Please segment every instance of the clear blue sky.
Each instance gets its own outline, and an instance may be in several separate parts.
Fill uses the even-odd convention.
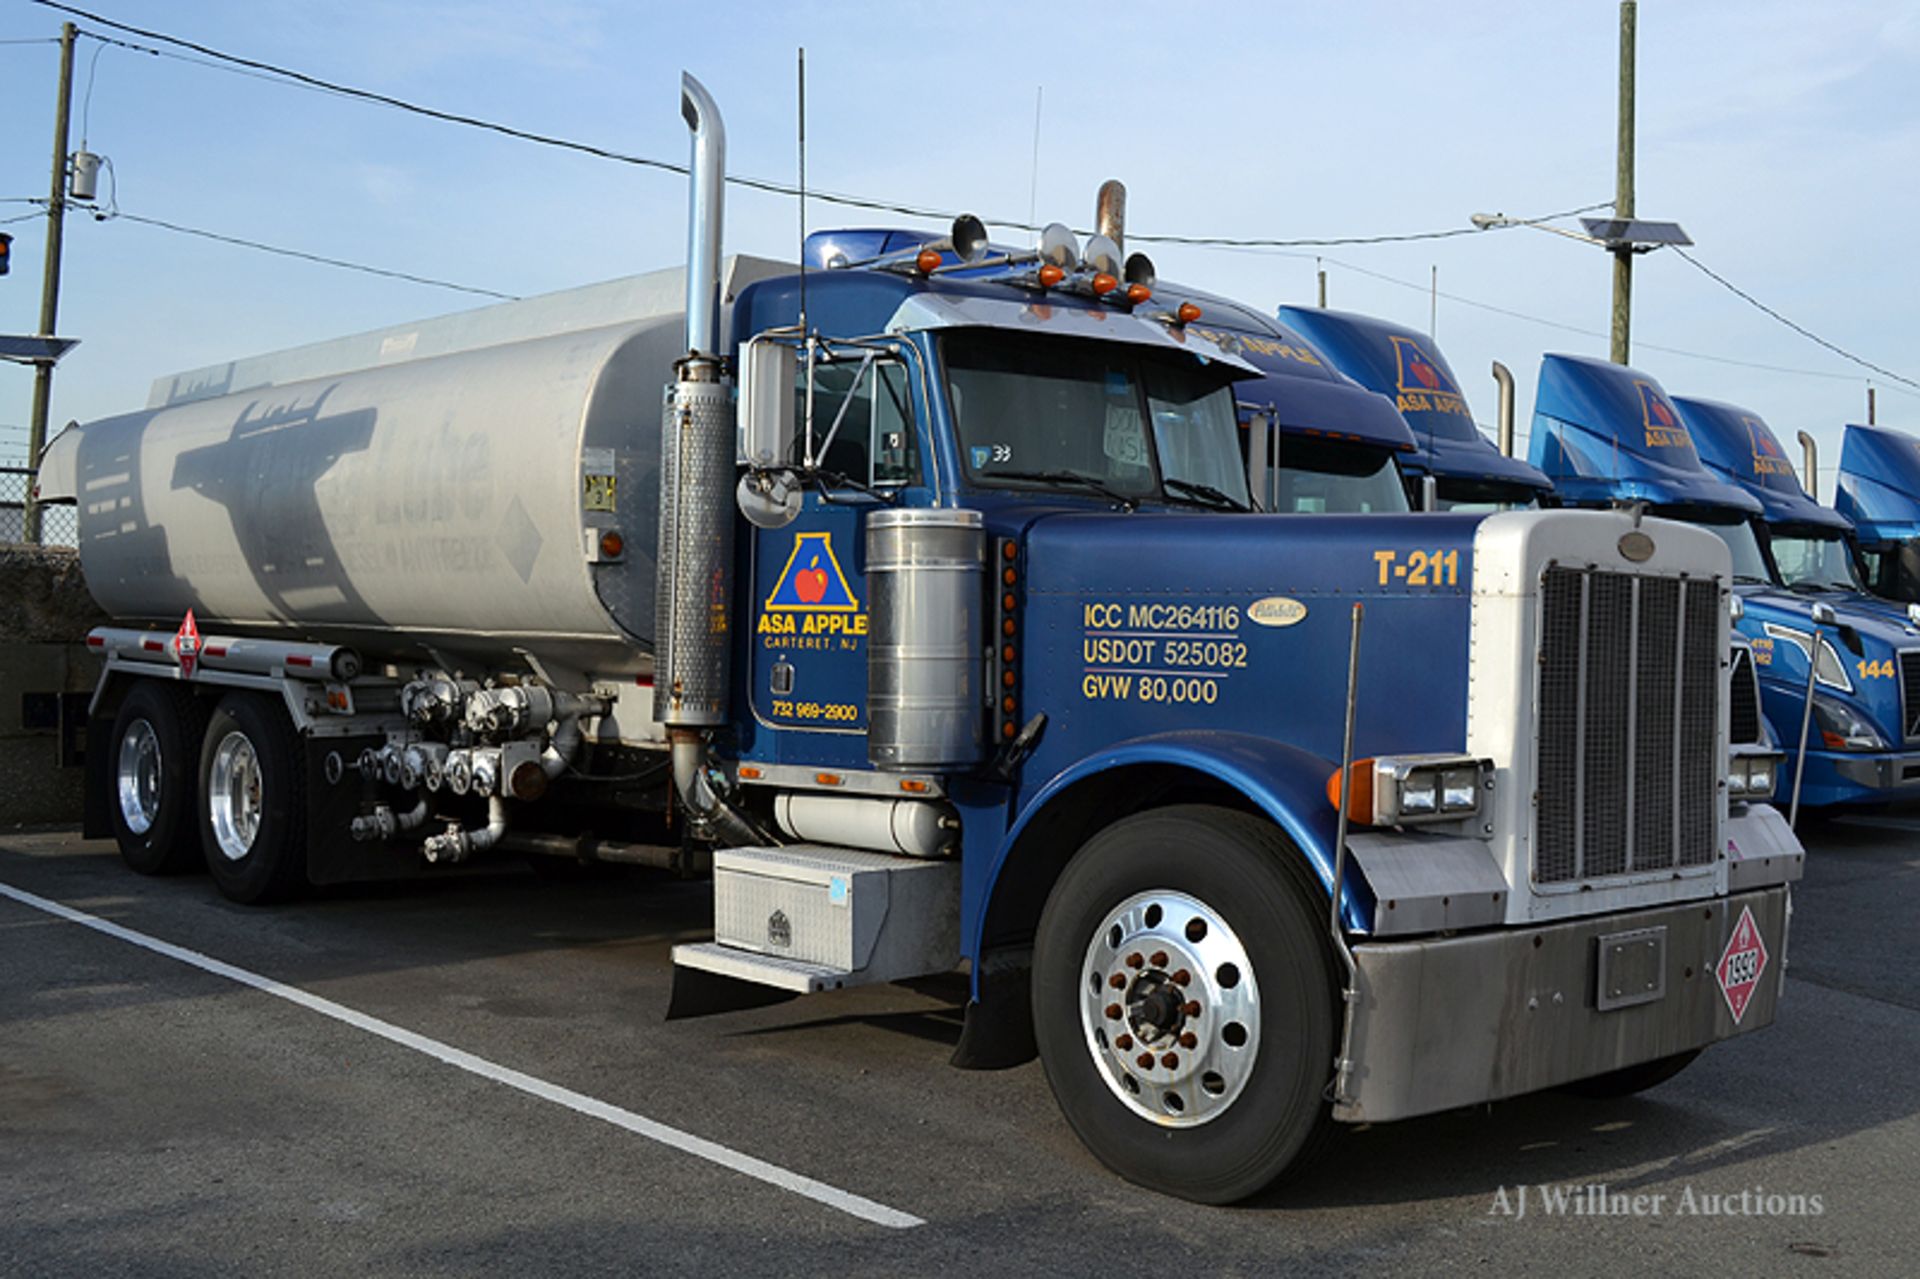
[[[790,180],[794,172],[794,49],[808,48],[810,184],[946,210],[1086,224],[1100,179],[1126,180],[1132,231],[1283,238],[1418,231],[1463,225],[1476,210],[1535,216],[1612,198],[1617,7],[1614,0],[1495,3],[1050,4],[468,2],[211,0],[184,6],[93,0],[102,15],[426,104],[678,162],[687,152],[676,87],[683,66],[703,78],[722,105],[735,172]],[[522,295],[675,264],[684,246],[685,181],[203,66],[82,42],[76,77],[74,146],[89,80],[88,146],[112,159],[124,211]],[[1920,133],[1920,3],[1646,0],[1640,6],[1638,212],[1684,223],[1703,261],[1818,333],[1892,370],[1920,380],[1920,322],[1909,213]],[[83,340],[56,377],[55,424],[138,407],[158,374],[452,310],[483,301],[81,215],[69,218],[60,332]],[[1492,420],[1491,359],[1516,370],[1524,431],[1541,352],[1605,354],[1611,266],[1600,251],[1536,231],[1510,230],[1449,241],[1326,249],[1332,304],[1427,327],[1431,268],[1442,292],[1569,327],[1557,328],[1441,297],[1437,333],[1483,424]],[[1639,261],[1633,361],[1677,393],[1729,399],[1760,411],[1783,437],[1810,428],[1834,457],[1841,423],[1864,419],[1867,374],[1770,321],[1667,252]],[[46,195],[57,53],[54,44],[0,45],[0,198]],[[1313,300],[1314,255],[1157,248],[1160,273],[1264,307]],[[728,249],[790,257],[798,219],[790,199],[730,191]],[[42,224],[13,224],[15,272],[0,282],[0,332],[32,332],[37,321]],[[31,377],[0,366],[0,455],[18,456]],[[0,42],[54,36],[61,16],[21,0],[0,0]],[[1920,394],[1881,382],[1880,422],[1920,430]],[[811,226],[905,222],[813,204]],[[1773,373],[1659,350],[1655,346],[1806,371]],[[1032,162],[1036,89],[1044,89],[1037,185]]]

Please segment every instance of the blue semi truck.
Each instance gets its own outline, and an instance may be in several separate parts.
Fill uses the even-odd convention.
[[[1533,506],[1552,488],[1549,479],[1535,467],[1494,447],[1478,430],[1461,385],[1442,352],[1428,336],[1378,317],[1316,308],[1283,305],[1278,312],[1281,322],[1301,332],[1340,372],[1391,400],[1411,429],[1417,447],[1401,461],[1411,497],[1418,507],[1442,510],[1488,510]],[[1501,432],[1511,448],[1511,385],[1503,386]],[[1427,480],[1433,481],[1429,500]]]
[[[1570,506],[1635,505],[1715,531],[1730,547],[1739,630],[1750,642],[1767,719],[1787,758],[1778,794],[1810,807],[1883,803],[1920,793],[1920,751],[1905,733],[1899,653],[1920,641],[1913,628],[1872,601],[1814,586],[1795,591],[1782,581],[1754,526],[1767,509],[1753,487],[1725,480],[1704,466],[1681,410],[1653,377],[1632,368],[1575,356],[1548,354],[1543,360],[1535,402],[1531,460],[1554,479],[1556,500]],[[1781,492],[1769,492],[1775,510],[1794,513],[1797,531],[1819,517]],[[1808,743],[1803,771],[1794,766],[1804,723]],[[1808,662],[1817,653],[1809,720]]]
[[[1869,590],[1885,598],[1909,605],[1920,603],[1920,441],[1907,433],[1883,427],[1848,424],[1845,429],[1834,499],[1835,509],[1851,521]]]
[[[676,947],[675,1014],[967,971],[959,1066],[1011,1066],[1038,1055],[1067,1122],[1103,1162],[1139,1184],[1204,1202],[1240,1199],[1298,1167],[1334,1123],[1391,1120],[1567,1084],[1617,1094],[1657,1084],[1708,1046],[1773,1021],[1801,849],[1758,789],[1772,761],[1729,748],[1728,603],[1735,571],[1724,541],[1687,524],[1615,512],[1256,514],[1236,402],[1264,370],[1204,334],[1207,303],[1156,286],[1150,262],[1123,254],[1119,219],[1085,243],[1054,227],[1035,249],[993,254],[977,221],[828,254],[809,272],[720,253],[724,137],[712,99],[688,76],[680,104],[694,136],[687,270],[161,378],[146,409],[69,429],[49,452],[42,491],[78,500],[87,582],[115,622],[88,637],[106,661],[89,722],[89,826],[149,874],[203,865],[232,899],[265,903],[319,882],[417,873],[507,854],[712,870],[715,937]]]

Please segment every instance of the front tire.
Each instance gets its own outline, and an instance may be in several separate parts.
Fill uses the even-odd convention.
[[[195,779],[206,710],[184,687],[151,679],[139,679],[127,693],[116,716],[111,734],[108,808],[113,833],[122,858],[132,870],[145,875],[178,874],[201,865],[195,817]]]
[[[1077,853],[1050,894],[1036,937],[1033,987],[1036,1038],[1049,1083],[1069,1125],[1098,1159],[1126,1180],[1198,1203],[1228,1203],[1251,1196],[1309,1160],[1332,1128],[1325,1095],[1334,1059],[1336,990],[1319,889],[1291,841],[1270,824],[1237,812],[1182,805],[1129,817],[1099,833]]]
[[[199,818],[207,868],[223,896],[244,904],[260,904],[295,897],[307,887],[305,838],[304,777],[299,767],[299,741],[282,708],[260,695],[235,692],[224,697],[208,722],[199,767]]]

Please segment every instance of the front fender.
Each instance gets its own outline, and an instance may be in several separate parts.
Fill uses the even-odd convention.
[[[973,913],[968,953],[978,955],[995,888],[1030,827],[1057,802],[1087,781],[1120,768],[1157,765],[1204,775],[1234,790],[1283,828],[1331,893],[1337,814],[1326,798],[1324,785],[1338,764],[1282,742],[1246,734],[1212,731],[1163,733],[1124,741],[1081,760],[1046,782],[1028,801],[990,861],[980,908]],[[1366,881],[1351,858],[1344,871],[1343,919],[1350,932],[1370,933],[1374,901]]]

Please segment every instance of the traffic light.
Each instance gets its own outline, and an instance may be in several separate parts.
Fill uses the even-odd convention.
[[[0,275],[7,275],[10,269],[12,235],[0,231]]]

